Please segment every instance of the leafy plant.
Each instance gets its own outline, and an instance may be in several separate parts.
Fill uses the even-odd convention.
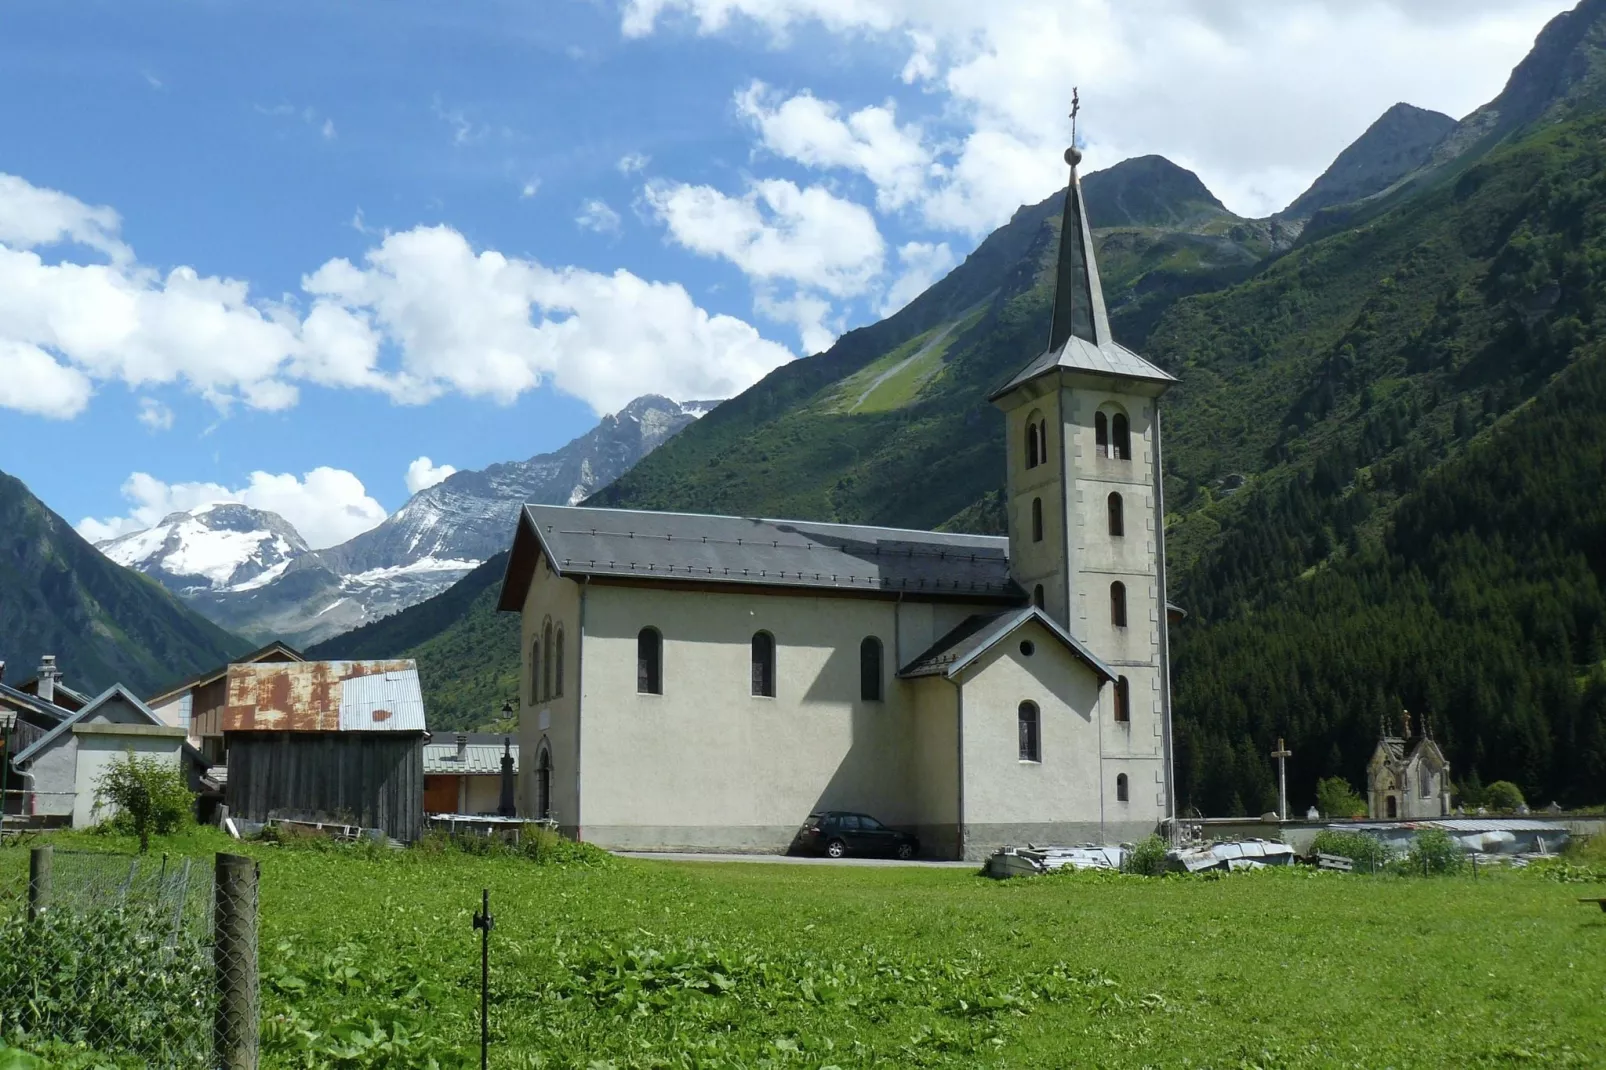
[[[194,819],[195,798],[179,765],[151,756],[138,756],[130,749],[112,763],[102,775],[97,785],[95,807],[97,811],[103,806],[114,808],[108,823],[114,830],[139,836],[141,854],[148,851],[150,834],[170,834]]]
[[[1367,811],[1365,801],[1356,793],[1347,779],[1337,776],[1319,780],[1316,791],[1317,809],[1327,819],[1338,819],[1364,817]]]
[[[1128,855],[1125,868],[1127,872],[1147,876],[1160,876],[1166,873],[1169,866],[1167,855],[1169,850],[1167,842],[1158,835],[1151,835],[1133,847]]]
[[[1499,780],[1488,785],[1484,792],[1483,805],[1492,811],[1505,813],[1514,812],[1526,804],[1522,792],[1514,783],[1506,780]]]
[[[1374,873],[1385,867],[1394,855],[1380,839],[1364,833],[1324,829],[1314,837],[1311,847],[1311,854],[1326,854],[1349,858],[1354,864],[1356,872]]]
[[[1424,829],[1417,833],[1402,864],[1406,873],[1428,875],[1460,873],[1466,862],[1465,850],[1443,829]]]

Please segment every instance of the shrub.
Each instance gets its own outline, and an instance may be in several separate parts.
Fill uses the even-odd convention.
[[[1157,835],[1152,835],[1136,845],[1128,855],[1125,868],[1126,872],[1145,876],[1159,876],[1164,874],[1169,867],[1168,855],[1169,847],[1166,841]]]
[[[1465,854],[1461,845],[1442,829],[1428,829],[1419,832],[1414,839],[1404,862],[1405,872],[1412,874],[1450,874],[1460,872],[1465,863]]]
[[[140,757],[129,750],[110,765],[97,783],[95,809],[110,805],[116,810],[105,824],[116,831],[138,836],[142,853],[148,851],[150,834],[168,835],[193,820],[196,800],[179,765],[153,757]]]
[[[1329,829],[1318,832],[1312,843],[1311,854],[1327,854],[1350,858],[1358,872],[1375,872],[1385,866],[1392,858],[1392,854],[1384,843],[1375,837],[1359,832],[1349,832]]]
[[[1340,819],[1366,816],[1366,803],[1353,789],[1349,782],[1343,777],[1331,777],[1323,779],[1318,783],[1316,795],[1318,811],[1327,819]]]
[[[1483,794],[1483,805],[1496,812],[1514,812],[1526,803],[1519,788],[1513,782],[1502,780],[1488,785]]]

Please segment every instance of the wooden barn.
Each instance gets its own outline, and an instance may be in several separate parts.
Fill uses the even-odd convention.
[[[231,815],[253,821],[286,818],[344,823],[379,829],[403,843],[415,840],[422,830],[426,722],[417,668],[411,660],[327,661],[231,664],[227,673],[227,699],[222,714],[228,769],[225,796]]]

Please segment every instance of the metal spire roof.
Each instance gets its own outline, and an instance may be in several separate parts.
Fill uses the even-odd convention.
[[[1077,169],[1082,153],[1073,146],[1064,153],[1071,170],[1064,205],[1048,348],[991,396],[995,400],[1024,383],[1058,368],[1168,384],[1176,381],[1174,377],[1112,340],[1094,252],[1094,245]]]

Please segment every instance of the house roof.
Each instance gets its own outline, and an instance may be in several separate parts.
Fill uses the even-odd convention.
[[[236,663],[229,666],[221,731],[368,732],[425,732],[425,711],[416,663],[409,659],[358,661],[303,661]]]
[[[988,615],[974,615],[966,619],[899,671],[898,676],[906,678],[935,675],[953,678],[978,658],[1033,619],[1050,632],[1071,653],[1090,667],[1104,680],[1115,681],[1117,676],[1106,664],[1037,607],[1028,606],[1016,610]]]
[[[7,706],[28,710],[36,714],[57,722],[71,715],[71,711],[41,699],[34,695],[0,683],[0,706]]]
[[[114,684],[80,708],[64,718],[54,727],[12,759],[13,765],[19,768],[27,762],[36,754],[49,746],[54,740],[71,731],[73,725],[83,722],[102,706],[115,697],[121,697],[152,725],[164,725],[147,705],[120,684]]]
[[[267,644],[228,663],[189,677],[147,700],[150,705],[156,706],[184,691],[210,683],[226,675],[229,665],[257,662],[276,654],[283,660],[298,662],[305,661],[305,654],[278,639]]]
[[[455,735],[438,734],[422,748],[425,775],[500,775],[505,738],[510,740],[511,736],[483,733],[466,734],[466,744],[460,756]],[[518,772],[519,744],[511,741],[509,749],[514,761],[514,772]]]
[[[543,555],[558,575],[868,592],[880,594],[1017,603],[1025,597],[1009,575],[1008,538],[828,523],[526,504],[521,515],[498,604],[501,610],[519,610],[537,559]]]

